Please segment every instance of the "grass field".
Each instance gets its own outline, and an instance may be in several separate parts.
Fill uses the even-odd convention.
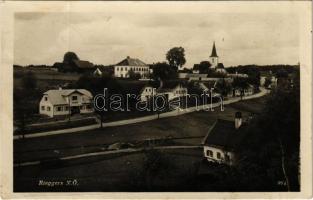
[[[47,157],[53,157],[63,155],[73,155],[92,151],[96,151],[110,144],[118,142],[133,142],[150,139],[157,139],[170,137],[175,138],[194,137],[191,139],[181,139],[176,141],[185,144],[199,145],[214,121],[219,118],[233,121],[235,112],[239,110],[232,107],[237,105],[236,104],[232,105],[226,106],[224,112],[217,108],[213,111],[201,111],[170,118],[160,119],[136,124],[92,130],[66,134],[20,140],[14,141],[15,158],[21,160],[30,160],[43,159]],[[243,117],[247,117],[250,113],[242,109]],[[255,100],[250,100],[246,102],[247,106],[250,102],[254,104]],[[56,148],[59,152],[59,154],[53,153]]]
[[[164,150],[160,153],[165,161],[158,166],[156,171],[150,175],[144,174],[148,157],[145,152],[137,153],[126,153],[118,155],[110,155],[79,159],[75,160],[57,163],[57,165],[40,165],[14,168],[14,191],[143,191],[186,191],[193,188],[190,181],[195,177],[196,169],[203,158],[201,149],[197,150],[186,149],[184,150]],[[244,101],[225,106],[224,112],[217,108],[213,111],[201,111],[173,117],[129,125],[99,129],[88,131],[43,137],[18,140],[14,140],[14,162],[17,163],[27,161],[42,160],[86,153],[101,151],[109,145],[117,142],[134,143],[144,140],[165,138],[172,137],[172,141],[177,144],[190,145],[199,145],[209,129],[216,119],[220,119],[233,120],[235,112],[241,111],[244,118],[249,116],[250,112],[257,113],[262,110],[267,97]],[[74,186],[55,187],[39,186],[39,180],[52,181],[59,181],[76,180],[79,184]],[[155,176],[149,177],[154,174]]]
[[[16,88],[20,88],[21,86],[21,80],[28,72],[32,72],[35,76],[37,79],[37,84],[38,88],[44,91],[45,90],[53,88],[56,88],[61,85],[72,83],[76,82],[81,76],[81,74],[73,73],[63,73],[47,69],[14,69],[14,87]]]
[[[202,149],[198,150],[162,150],[158,158],[152,173],[146,168],[148,158],[153,160],[155,158],[145,152],[132,154],[115,156],[116,157],[104,156],[98,159],[93,158],[64,163],[62,167],[44,166],[36,166],[14,169],[15,184],[14,191],[145,191],[157,191],[161,190],[169,191],[173,190],[181,191],[185,190],[189,180],[196,175],[197,165],[201,162]],[[51,181],[59,181],[76,180],[78,185],[73,186],[57,187],[38,186],[40,180]]]

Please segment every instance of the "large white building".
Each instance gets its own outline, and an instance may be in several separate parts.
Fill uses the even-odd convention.
[[[44,93],[42,98],[39,104],[39,113],[45,115],[52,117],[62,115],[66,115],[78,113],[92,113],[94,110],[92,104],[92,100],[93,96],[88,90],[82,89],[61,89],[56,90],[49,90]]]
[[[126,58],[114,66],[114,76],[116,77],[125,78],[129,78],[131,72],[135,73],[140,74],[141,77],[139,78],[149,78],[150,71],[149,70],[149,66],[140,60],[136,58],[130,58],[128,55],[127,58]]]

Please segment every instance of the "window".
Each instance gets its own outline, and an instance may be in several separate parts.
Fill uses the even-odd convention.
[[[65,106],[65,111],[68,111],[69,109],[69,107],[67,106]]]
[[[58,106],[57,109],[57,111],[62,111],[62,107],[60,106]]]
[[[45,110],[45,106],[41,106],[41,110]]]
[[[123,78],[123,74],[121,74],[122,79]]]
[[[77,96],[72,96],[72,100],[75,101],[77,100]]]
[[[90,110],[91,109],[91,105],[86,105],[86,109]]]
[[[123,67],[121,67],[121,71],[123,71]]]
[[[47,101],[48,99],[48,97],[44,97],[44,100]]]
[[[213,157],[213,151],[209,150],[207,150],[207,156],[209,157]]]
[[[220,159],[221,157],[221,155],[218,151],[217,153],[217,158]]]
[[[47,111],[50,111],[51,107],[50,109],[50,106],[47,106]]]
[[[117,71],[119,71],[119,67],[117,67]]]

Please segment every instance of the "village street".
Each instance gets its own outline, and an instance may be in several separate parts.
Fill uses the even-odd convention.
[[[146,143],[156,141],[162,144],[157,144],[157,146],[199,146],[208,129],[214,122],[217,118],[233,120],[234,113],[239,110],[234,108],[240,102],[225,106],[224,112],[217,108],[213,111],[204,111],[194,112],[174,117],[160,119],[137,123],[126,126],[119,126],[109,127],[102,129],[89,130],[74,133],[53,135],[44,137],[38,137],[19,140],[14,141],[15,152],[14,152],[16,163],[33,162],[30,164],[39,164],[41,160],[49,160],[58,159],[62,157],[75,156],[82,155],[90,153],[107,151],[109,146],[115,143],[123,143],[131,145],[139,145],[138,149],[141,150],[143,145],[147,147]],[[255,102],[261,105],[264,98],[258,98],[245,101],[245,106]],[[240,109],[244,116],[248,116],[250,112],[244,109]],[[136,148],[130,145],[128,148]],[[265,93],[258,93],[260,95]]]
[[[188,113],[205,109],[209,109],[202,106],[198,106],[200,107],[193,107],[186,109],[179,109],[179,110],[166,113],[163,113],[159,115],[153,115],[142,117],[125,120],[120,120],[112,122],[102,123],[103,128],[104,127],[112,127],[132,124],[142,122],[154,120],[159,118],[163,118],[177,116]],[[52,131],[42,132],[38,133],[26,134],[23,136],[22,134],[18,135],[13,135],[14,139],[31,138],[37,137],[41,137],[55,135],[70,133],[74,133],[83,131],[92,130],[96,129],[100,127],[100,124],[93,124],[95,125],[91,125],[80,127],[64,129]],[[239,97],[233,97],[228,99],[223,102],[223,105],[227,105],[243,100],[245,100],[262,97],[270,92],[268,90],[262,87],[260,87],[260,92],[252,95],[250,96],[243,97],[242,99]],[[208,105],[213,108],[220,107],[220,102],[212,104],[213,105]]]

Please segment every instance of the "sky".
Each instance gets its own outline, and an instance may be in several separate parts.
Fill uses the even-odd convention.
[[[23,12],[15,13],[14,32],[14,63],[19,65],[40,64],[52,65],[56,62],[62,62],[64,54],[68,51],[74,51],[81,60],[87,60],[95,64],[116,64],[128,56],[138,58],[148,64],[165,61],[166,53],[172,47],[181,47],[185,48],[186,63],[184,67],[190,68],[196,63],[209,59],[214,41],[215,41],[219,59],[226,67],[238,65],[253,64],[263,65],[272,64],[296,64],[299,60],[299,19],[296,14],[282,13],[247,13],[229,12],[225,13],[203,12],[156,12],[150,7],[144,12],[121,12],[117,11],[107,12]]]

